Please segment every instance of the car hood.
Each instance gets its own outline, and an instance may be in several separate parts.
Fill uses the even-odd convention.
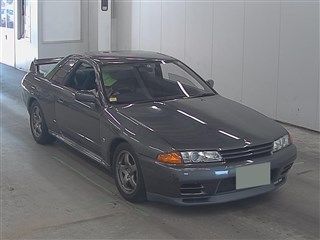
[[[250,145],[254,146],[260,144],[269,143],[286,134],[286,130],[279,124],[267,117],[245,106],[218,95],[211,96],[198,98],[178,99],[162,102],[155,102],[134,104],[118,107],[117,112],[128,117],[137,123],[147,128],[169,143],[174,148],[178,150],[224,150],[244,147]]]

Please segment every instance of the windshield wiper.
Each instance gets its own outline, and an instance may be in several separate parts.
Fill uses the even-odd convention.
[[[138,100],[135,101],[119,102],[116,104],[136,104],[140,103],[157,102],[168,101],[178,99],[182,99],[197,98],[199,97],[212,96],[216,94],[212,93],[204,93],[202,94],[196,95],[188,97],[187,97],[184,95],[172,96],[160,97],[152,99]]]
[[[145,100],[141,100],[133,101],[130,103],[134,104],[139,103],[145,103],[152,102],[155,100],[151,99],[147,99]]]
[[[189,97],[191,98],[196,98],[201,97],[212,96],[216,94],[214,93],[205,93],[201,94],[192,96]]]
[[[178,95],[176,96],[170,96],[162,97],[154,98],[154,101],[166,101],[178,99],[187,98],[189,98],[184,95]]]

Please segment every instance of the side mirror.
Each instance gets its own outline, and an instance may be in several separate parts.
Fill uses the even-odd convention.
[[[75,94],[75,98],[77,101],[84,102],[88,102],[95,103],[97,102],[96,98],[94,94],[89,92],[77,91]]]
[[[214,80],[210,79],[206,81],[207,85],[212,88],[213,88],[214,84]]]

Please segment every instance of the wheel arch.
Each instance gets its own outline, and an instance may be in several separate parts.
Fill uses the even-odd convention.
[[[43,113],[43,117],[46,122],[47,119],[44,112],[43,111],[42,107],[40,103],[36,97],[31,96],[28,100],[27,105],[27,110],[30,115],[30,113],[31,107],[34,102],[37,102],[39,104],[40,108]]]
[[[113,139],[109,145],[109,149],[108,154],[109,161],[111,168],[113,165],[113,160],[115,159],[113,159],[116,148],[122,143],[124,143],[131,144],[128,141],[123,138],[119,137],[118,137],[114,139]]]
[[[30,114],[30,109],[32,104],[34,104],[32,103],[36,101],[37,102],[39,101],[34,97],[30,97],[27,104],[27,109]]]

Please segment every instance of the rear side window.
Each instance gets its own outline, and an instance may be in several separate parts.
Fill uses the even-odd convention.
[[[95,72],[94,68],[90,65],[86,63],[80,63],[82,64],[77,64],[77,66],[73,72],[72,70],[72,74],[69,74],[64,83],[64,86],[77,91],[80,90],[95,90],[96,88],[95,76]]]
[[[70,59],[64,63],[61,67],[57,67],[59,68],[53,70],[53,74],[52,75],[51,82],[55,84],[61,85],[63,84],[66,77],[70,72],[77,61],[74,59]],[[50,78],[49,75],[48,78]]]

